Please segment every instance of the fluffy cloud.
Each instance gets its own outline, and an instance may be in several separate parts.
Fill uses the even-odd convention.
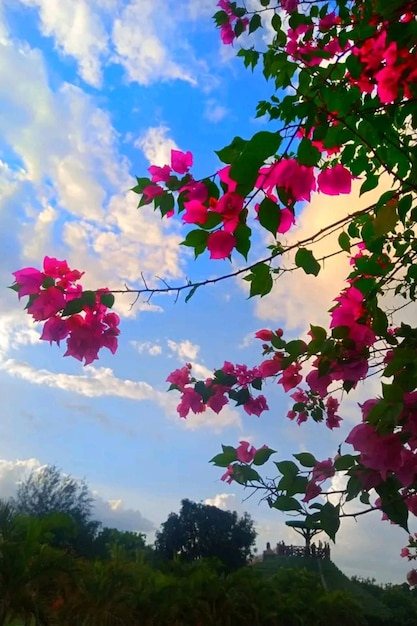
[[[166,125],[160,125],[155,127],[149,127],[145,133],[138,139],[134,143],[135,147],[140,148],[149,162],[153,165],[163,166],[171,163],[171,150],[179,149],[174,140],[169,136],[170,130]]]
[[[222,494],[217,494],[212,498],[208,498],[204,500],[204,504],[214,506],[223,510],[234,511],[239,511],[241,508],[241,504],[235,494],[221,493]]]
[[[162,346],[159,344],[153,344],[150,342],[145,342],[141,343],[137,341],[131,341],[130,344],[140,353],[138,354],[146,353],[152,356],[156,356],[162,354]]]

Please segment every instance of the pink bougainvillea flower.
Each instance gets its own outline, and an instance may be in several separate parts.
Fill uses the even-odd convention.
[[[296,387],[301,382],[302,378],[300,373],[301,369],[301,365],[297,363],[291,365],[283,371],[282,377],[278,381],[283,387],[286,392]]]
[[[223,230],[219,230],[209,234],[207,242],[207,247],[210,253],[210,259],[224,259],[229,256],[236,245],[236,240],[234,236],[230,233]]]
[[[208,193],[207,186],[203,182],[191,180],[185,186],[181,187],[180,192],[183,192],[187,196],[186,200],[188,201],[195,200],[204,203],[208,198]]]
[[[28,308],[28,313],[32,315],[35,321],[39,321],[46,320],[65,308],[66,302],[64,294],[61,289],[54,287],[49,288],[41,291],[30,306]]]
[[[45,256],[43,264],[44,272],[49,277],[56,279],[56,285],[67,291],[69,288],[73,288],[73,283],[80,279],[85,273],[77,270],[71,270],[68,265],[67,261],[61,261],[53,257]]]
[[[259,395],[257,398],[251,397],[248,401],[244,403],[243,407],[245,411],[248,415],[255,415],[260,418],[261,413],[269,409],[266,398],[262,395]]]
[[[202,225],[206,222],[208,214],[208,208],[198,200],[191,200],[184,203],[185,210],[182,214],[182,219],[185,223],[198,224]]]
[[[60,341],[66,338],[69,334],[69,330],[67,320],[61,317],[57,316],[53,316],[46,321],[44,325],[42,334],[40,338],[42,340],[49,341],[52,346],[52,342],[56,342],[59,347]]]
[[[214,394],[210,397],[206,405],[213,410],[217,414],[219,414],[223,407],[229,402],[228,397],[224,394],[227,388],[221,385],[216,385]]]
[[[258,450],[247,441],[239,441],[240,445],[236,448],[237,460],[243,463],[251,463],[253,460],[257,451]]]
[[[312,369],[306,377],[306,382],[309,386],[311,390],[317,392],[323,399],[327,394],[328,388],[332,381],[332,377],[328,374],[320,375],[318,369]]]
[[[263,341],[271,341],[271,340],[273,336],[273,332],[271,330],[265,329],[261,329],[255,333],[255,338],[261,339]]]
[[[220,181],[227,185],[227,191],[229,192],[233,192],[235,191],[237,186],[237,182],[231,178],[230,177],[229,172],[230,174],[231,165],[228,165],[223,168],[222,169],[217,171],[217,175],[219,176]]]
[[[204,412],[207,409],[200,394],[191,388],[185,388],[182,393],[181,400],[177,408],[177,411],[182,418],[186,418],[190,410],[195,414]]]
[[[314,176],[314,168],[301,165],[294,158],[283,158],[271,166],[260,169],[260,174],[266,174],[266,179],[265,184],[262,188],[274,186],[283,189],[292,196],[295,201],[301,201],[303,200],[310,201],[311,197],[311,192],[316,189],[316,182]],[[257,180],[256,187],[259,184]]]
[[[184,152],[176,150],[171,150],[171,166],[174,171],[179,174],[185,174],[193,164],[193,156],[190,151]]]
[[[295,223],[295,218],[293,212],[287,208],[283,208],[280,212],[280,220],[278,228],[276,233],[284,234],[290,230]]]
[[[160,196],[164,194],[164,190],[162,188],[155,184],[156,185],[149,185],[144,188],[142,192],[142,194],[145,198],[146,203],[150,203],[154,198]]]
[[[318,176],[317,183],[319,192],[329,195],[349,194],[351,191],[352,181],[353,177],[349,170],[340,164],[335,165],[335,166],[322,170]]]
[[[401,549],[400,556],[403,558],[407,558],[411,556],[410,550],[407,548],[405,547]]]
[[[13,277],[14,276],[16,283],[20,287],[18,292],[18,296],[19,300],[24,296],[29,295],[35,295],[40,291],[45,275],[35,268],[27,267],[12,273]]]
[[[324,460],[326,461],[317,462],[312,471],[312,480],[315,482],[322,482],[329,478],[332,478],[335,474],[335,470],[332,459],[328,458],[330,459]]]
[[[282,364],[282,359],[275,357],[275,358],[267,360],[261,363],[259,367],[262,379],[267,377],[273,376],[283,369]]]
[[[307,485],[305,495],[302,501],[307,503],[318,496],[322,491],[321,487],[315,482],[313,481],[309,481]]]
[[[151,179],[153,183],[162,182],[167,182],[170,176],[171,172],[171,168],[168,164],[161,167],[155,165],[151,165],[148,170],[151,175]]]
[[[407,581],[409,585],[413,587],[417,586],[417,570],[415,569],[411,569],[407,574]]]
[[[363,423],[354,427],[345,441],[351,444],[361,455],[361,461],[365,467],[378,471],[385,481],[388,472],[396,472],[400,469],[402,462],[401,458],[402,446],[401,442],[397,434],[380,435],[373,426],[367,423]]]
[[[190,377],[191,365],[187,363],[184,367],[177,369],[170,373],[166,380],[170,383],[176,386],[181,390],[183,390],[187,384],[191,382],[191,375]]]
[[[230,23],[226,23],[221,25],[220,30],[220,34],[223,44],[228,45],[232,44],[236,36],[232,26]]]
[[[234,479],[233,476],[233,466],[232,464],[228,466],[226,472],[221,476],[221,480],[230,484],[232,483]]]
[[[239,223],[239,217],[244,205],[244,198],[235,192],[227,192],[220,198],[212,208],[213,211],[221,214],[223,221],[223,227],[226,232],[233,233],[236,229]]]
[[[281,5],[282,9],[283,9],[289,13],[293,12],[298,8],[299,0],[281,0]]]

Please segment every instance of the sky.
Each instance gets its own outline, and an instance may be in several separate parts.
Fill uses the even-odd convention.
[[[276,449],[281,460],[308,449],[322,460],[334,455],[358,417],[357,401],[377,393],[373,380],[344,403],[343,428],[333,433],[318,424],[295,425],[285,417],[291,402],[273,382],[266,386],[270,411],[258,419],[230,406],[218,415],[208,412],[182,420],[176,415],[177,394],[167,392],[166,376],[173,370],[191,361],[197,374],[206,377],[226,360],[254,365],[261,361],[261,345],[253,336],[258,328],[285,328],[287,337],[304,336],[310,323],[326,325],[332,301],[342,287],[349,260],[338,256],[316,279],[306,275],[284,275],[266,298],[248,300],[246,283],[236,279],[199,290],[189,302],[167,296],[134,302],[132,295],[117,296],[114,310],[122,317],[119,349],[115,357],[103,350],[98,361],[88,367],[63,356],[65,349],[39,341],[40,333],[8,287],[12,282],[11,272],[26,266],[41,267],[45,255],[67,260],[70,266],[85,272],[84,287],[141,288],[143,275],[148,285],[181,284],[230,271],[229,261],[193,260],[188,248],[179,245],[188,230],[179,219],[163,220],[149,207],[136,209],[138,198],[130,190],[151,164],[165,165],[173,148],[194,153],[194,177],[209,175],[221,166],[214,151],[226,146],[236,134],[247,139],[260,130],[274,127],[255,117],[256,103],[274,93],[259,72],[246,71],[234,48],[222,46],[210,16],[216,11],[214,0],[49,0],[0,0],[0,389],[3,407],[0,423],[0,498],[14,495],[18,481],[45,464],[55,464],[67,473],[87,481],[95,497],[95,517],[106,525],[147,533],[148,542],[171,511],[178,511],[183,497],[251,514],[256,524],[259,551],[282,540],[297,543],[298,537],[284,525],[287,518],[235,484],[221,483],[222,470],[208,464],[223,443],[236,446],[241,439]],[[349,576],[373,577],[380,582],[402,582],[410,566],[398,554],[407,541],[405,533],[374,514],[344,520],[331,558]],[[316,231],[332,218],[365,205],[355,189],[352,197],[324,198],[316,195],[297,217],[297,228],[285,237],[289,243]],[[267,241],[262,233],[255,237],[253,258],[259,258]],[[337,249],[336,241],[320,242],[313,251]],[[268,43],[269,28],[257,36],[259,45]]]

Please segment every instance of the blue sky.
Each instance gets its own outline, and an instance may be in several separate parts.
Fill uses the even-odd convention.
[[[0,283],[0,386],[3,408],[0,424],[0,494],[7,498],[27,471],[45,464],[57,464],[63,471],[86,479],[96,495],[96,514],[106,524],[147,532],[150,542],[156,529],[185,497],[251,513],[257,524],[259,549],[268,541],[297,541],[284,524],[285,518],[263,504],[237,486],[220,482],[221,471],[207,464],[223,443],[235,445],[243,438],[258,446],[267,443],[287,459],[293,453],[310,449],[320,460],[332,456],[354,422],[357,400],[373,394],[362,389],[344,406],[345,427],[336,433],[314,424],[297,427],[285,418],[290,403],[276,385],[268,385],[270,412],[259,420],[230,407],[218,416],[208,413],[180,421],[175,412],[178,396],[166,393],[168,373],[190,360],[203,377],[226,359],[251,365],[260,362],[260,344],[252,337],[258,328],[283,326],[291,336],[305,333],[309,322],[326,324],[328,308],[341,287],[348,260],[340,259],[315,280],[308,276],[284,277],[263,301],[249,301],[243,281],[232,281],[199,290],[189,303],[166,296],[132,304],[132,296],[117,297],[115,309],[122,317],[120,347],[115,357],[103,351],[100,360],[88,368],[62,356],[64,350],[39,342],[39,328],[33,325],[6,286],[12,283],[10,273],[24,266],[40,266],[45,255],[68,259],[70,266],[85,271],[86,288],[140,286],[141,271],[149,284],[159,285],[156,275],[173,284],[229,271],[228,262],[193,261],[188,249],[178,246],[187,231],[179,220],[162,220],[148,207],[137,211],[137,197],[128,191],[151,164],[166,164],[172,147],[194,152],[194,176],[210,174],[220,165],[213,151],[229,143],[236,133],[248,138],[267,124],[254,118],[256,102],[274,92],[259,74],[246,71],[232,48],[223,47],[210,19],[216,4],[211,0],[94,0],[4,0],[0,5]],[[408,566],[398,555],[406,540],[404,534],[375,516],[344,521],[332,558],[349,575],[373,576],[381,581],[402,581]],[[360,208],[360,199],[314,199],[298,218],[295,240],[327,223],[330,214]],[[260,255],[266,240],[257,235],[253,255]]]

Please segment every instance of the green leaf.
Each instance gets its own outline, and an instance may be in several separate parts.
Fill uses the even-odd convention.
[[[313,145],[310,139],[303,138],[300,143],[298,148],[297,155],[297,160],[300,165],[304,165],[308,167],[312,167],[317,165],[320,160],[321,156],[321,152]]]
[[[185,298],[185,303],[186,303],[190,300],[197,290],[200,285],[194,285],[190,290],[186,297]]]
[[[273,285],[273,281],[270,272],[270,268],[267,264],[263,263],[257,263],[252,269],[249,275],[244,277],[244,280],[251,282],[249,298],[256,295],[260,295],[261,297],[267,294],[271,291]]]
[[[272,233],[275,238],[277,232],[280,222],[281,212],[279,206],[269,198],[265,197],[259,205],[258,216],[260,224],[267,230]]]
[[[321,509],[319,517],[321,527],[334,542],[337,535],[336,534],[340,526],[340,520],[339,516],[340,508],[339,506],[335,506],[329,502],[326,502]]]
[[[302,268],[306,274],[312,274],[316,277],[320,271],[320,265],[314,257],[313,253],[311,251],[304,248],[300,248],[297,252],[295,256],[295,260],[296,266]]]
[[[276,452],[276,451],[270,448],[260,448],[256,453],[253,462],[254,465],[259,466],[264,464],[269,460],[270,456]]]
[[[251,467],[247,465],[235,465],[233,469],[233,479],[237,482],[244,485],[250,482],[255,482],[260,480],[260,476],[259,476],[258,472]]]
[[[272,507],[281,511],[298,511],[302,509],[302,505],[294,498],[286,495],[278,496],[274,503],[273,502]]]
[[[347,470],[354,466],[355,464],[355,458],[354,456],[349,454],[344,454],[346,455],[339,456],[334,462],[334,466],[336,470],[340,471]]]
[[[373,222],[373,227],[376,238],[382,236],[389,232],[393,231],[395,228],[399,218],[398,217],[396,207],[396,202],[394,205],[387,203],[379,209],[376,217]]]
[[[108,308],[112,308],[114,304],[115,300],[115,296],[111,293],[107,292],[106,293],[102,293],[100,296],[100,300],[102,304]]]
[[[182,244],[183,245],[188,246],[194,248],[195,256],[196,257],[203,252],[207,247],[207,241],[210,234],[204,230],[196,229],[189,232],[186,237]]]
[[[78,298],[68,301],[62,313],[63,316],[67,316],[74,315],[80,313],[83,309],[85,305],[84,301],[82,297]]]
[[[306,452],[302,452],[302,453],[295,454],[293,455],[296,460],[304,467],[313,467],[316,465],[317,461],[314,456],[310,453]]]
[[[283,475],[290,475],[294,476],[298,474],[299,470],[298,466],[293,462],[291,461],[279,461],[281,462],[276,462],[275,464],[279,472]]]
[[[351,248],[350,243],[350,239],[349,235],[345,232],[342,232],[339,236],[338,238],[338,242],[341,249],[349,253],[350,253]]]
[[[227,467],[231,464],[237,460],[236,450],[235,449],[228,451],[218,454],[211,459],[210,462],[219,467]]]
[[[249,25],[249,34],[253,32],[258,29],[261,25],[261,18],[259,14],[255,13],[251,19]]]
[[[235,238],[236,242],[235,248],[247,261],[247,256],[251,246],[251,236],[252,232],[250,228],[245,224],[239,223],[233,234]]]
[[[240,137],[236,136],[229,145],[224,148],[220,150],[215,152],[219,158],[223,163],[230,164],[241,154],[244,147],[248,142]]]
[[[56,286],[55,285],[55,281],[52,277],[46,276],[43,281],[42,283],[42,287],[45,289]]]
[[[364,182],[361,186],[360,191],[360,195],[362,195],[368,191],[369,191],[377,187],[379,182],[379,176],[374,174],[368,174],[365,181]]]

